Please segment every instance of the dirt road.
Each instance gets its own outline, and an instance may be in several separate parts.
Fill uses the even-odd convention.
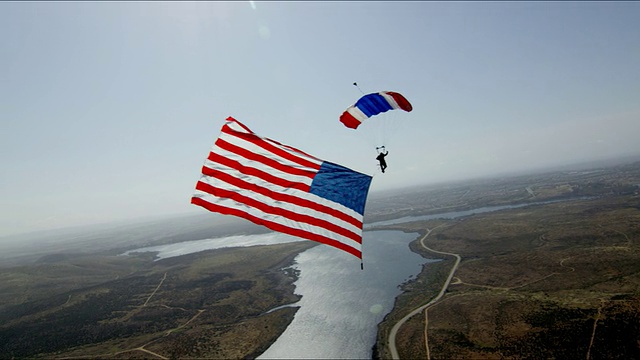
[[[456,261],[449,274],[441,290],[437,296],[427,303],[417,308],[402,318],[394,325],[389,334],[388,342],[390,351],[393,359],[399,359],[399,355],[396,348],[396,336],[399,329],[407,320],[440,300],[446,291],[461,260],[460,256],[456,254],[434,250],[426,246],[424,241],[434,229],[427,229],[427,233],[420,240],[421,245],[427,250],[434,253],[456,257]]]

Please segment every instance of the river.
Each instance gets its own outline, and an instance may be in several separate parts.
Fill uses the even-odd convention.
[[[299,254],[293,267],[300,271],[299,278],[296,282],[296,293],[303,296],[296,305],[300,306],[292,322],[274,344],[258,358],[265,359],[289,359],[298,358],[331,359],[358,359],[371,358],[372,348],[376,341],[377,325],[392,308],[396,297],[401,293],[399,286],[420,272],[425,259],[409,250],[408,244],[416,238],[417,234],[394,231],[372,231],[364,233],[363,244],[364,270],[360,269],[359,260],[351,255],[327,246],[317,246]]]
[[[408,244],[416,238],[418,234],[384,230],[380,231],[365,231],[363,237],[363,257],[364,269],[360,270],[360,261],[352,255],[328,246],[317,246],[299,254],[292,267],[299,270],[299,277],[295,284],[295,292],[303,297],[294,306],[300,306],[292,322],[274,344],[257,358],[266,359],[293,359],[297,358],[334,359],[357,359],[371,358],[377,334],[377,325],[392,308],[396,297],[401,293],[400,285],[418,274],[427,260],[409,250]],[[283,243],[303,240],[281,233],[255,234],[185,242],[137,249],[126,253],[156,251],[159,259],[215,248]],[[533,205],[529,204],[487,207],[472,210],[403,218],[367,224],[365,230],[369,227],[440,218],[455,218],[474,214]]]
[[[294,358],[339,359],[371,358],[372,348],[376,341],[377,325],[392,308],[396,297],[401,293],[399,286],[419,273],[426,259],[410,251],[408,245],[419,234],[396,231],[365,231],[363,237],[363,270],[358,258],[330,246],[320,245],[298,254],[292,267],[299,270],[299,277],[295,283],[295,292],[303,297],[295,305],[299,308],[292,322],[278,339],[260,358],[289,359]],[[156,252],[157,259],[162,259],[205,250],[234,246],[245,246],[303,241],[295,237],[278,233],[236,236],[214,239],[208,239],[148,247],[129,251],[123,255],[138,252]]]
[[[366,224],[364,228],[365,230],[374,226],[383,226],[415,221],[423,221],[435,219],[452,219],[477,214],[497,211],[501,210],[518,208],[535,205],[547,204],[566,201],[571,199],[562,199],[560,200],[553,200],[519,204],[511,205],[505,205],[484,207],[467,210],[419,216],[409,216]],[[589,199],[589,197],[582,197],[581,199]]]

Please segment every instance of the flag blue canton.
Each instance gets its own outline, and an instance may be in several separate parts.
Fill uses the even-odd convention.
[[[364,215],[365,204],[368,191],[372,180],[371,176],[356,172],[340,165],[325,161],[321,165],[311,184],[309,192],[331,201],[333,201]]]

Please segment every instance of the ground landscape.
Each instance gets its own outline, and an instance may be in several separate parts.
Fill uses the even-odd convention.
[[[640,358],[640,162],[464,182],[371,195],[367,206],[366,223],[403,217],[503,205],[532,203],[528,206],[452,219],[417,221],[377,227],[422,234],[411,244],[412,250],[429,259],[444,259],[424,265],[422,273],[405,284],[394,308],[380,325],[373,358],[393,358],[388,335],[401,318],[433,300],[451,276],[443,297],[399,326],[395,341],[400,358],[450,359],[455,358]],[[286,268],[298,253],[318,244],[310,242],[213,250],[155,261],[151,253],[117,256],[125,251],[142,246],[264,231],[259,226],[213,225],[202,221],[183,220],[179,222],[148,223],[145,229],[121,226],[116,235],[101,232],[63,242],[56,238],[44,246],[31,245],[28,251],[13,248],[0,256],[0,358],[151,358],[254,358],[267,349],[292,320],[297,307],[268,310],[297,301],[293,285],[297,275]],[[457,258],[424,248],[460,256],[459,266],[451,273]],[[157,228],[153,236],[144,235]]]
[[[282,333],[293,317],[296,308],[285,308],[265,315],[268,310],[298,300],[293,294],[294,274],[283,272],[282,268],[290,263],[296,254],[314,245],[306,242],[298,242],[294,244],[251,247],[238,249],[229,248],[177,257],[154,262],[149,254],[133,257],[101,256],[47,257],[34,265],[2,271],[2,311],[0,315],[0,357],[95,358],[134,358],[138,357],[161,358],[234,358],[255,357],[261,353]]]
[[[462,260],[441,300],[411,318],[397,331],[397,347],[400,358],[464,359],[520,358],[621,359],[640,358],[640,178],[640,162],[628,165],[574,172],[560,172],[483,182],[424,193],[422,198],[430,207],[419,208],[412,197],[397,198],[397,208],[410,208],[402,212],[429,212],[440,204],[435,199],[442,199],[441,206],[459,208],[529,201],[562,200],[538,205],[470,216],[462,219],[408,223],[392,227],[406,231],[432,232],[424,240],[425,245],[434,250],[458,254]],[[442,262],[429,264],[417,278],[403,287],[404,292],[396,301],[396,306],[379,327],[378,343],[374,356],[378,358],[390,358],[388,338],[391,327],[404,315],[426,303],[439,292],[455,260],[452,255]],[[412,249],[426,257],[444,258],[413,242]]]

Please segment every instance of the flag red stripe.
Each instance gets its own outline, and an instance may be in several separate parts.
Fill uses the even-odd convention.
[[[222,149],[233,153],[243,157],[248,160],[259,162],[278,170],[292,175],[303,176],[313,179],[319,167],[318,165],[315,171],[305,170],[290,166],[285,165],[280,162],[268,157],[250,151],[225,141],[219,138],[215,144]]]
[[[320,161],[318,162],[323,162],[323,160],[318,159],[318,158],[307,153],[303,151],[281,143],[277,141],[272,139],[267,139],[270,141],[279,146],[281,146],[290,150],[304,155],[308,157]],[[253,134],[259,137],[259,136],[254,133],[247,127],[232,117],[228,117],[226,120],[229,122],[232,122],[239,126],[243,129],[248,133]],[[222,126],[224,130],[224,126],[229,126],[228,123]]]
[[[302,238],[326,244],[347,252],[361,259],[362,256],[360,251],[341,242],[323,236],[315,233],[311,233],[301,229],[292,228],[257,217],[238,209],[229,208],[222,206],[210,203],[200,198],[192,197],[191,203],[202,207],[210,211],[230,215],[241,217],[251,221],[256,224],[265,226],[270,229],[276,231]]]
[[[362,221],[355,218],[328,206],[289,194],[274,191],[256,184],[247,182],[227,173],[215,169],[205,168],[202,172],[206,171],[205,175],[218,179],[237,187],[255,192],[273,199],[275,201],[291,203],[295,205],[308,208],[337,218],[353,225],[358,228],[362,229]]]
[[[196,186],[196,189],[218,197],[232,199],[238,202],[268,214],[278,215],[290,220],[320,227],[360,243],[361,241],[361,236],[341,227],[327,221],[303,214],[298,213],[285,209],[269,205],[235,192],[219,188],[213,186],[199,181]]]
[[[310,190],[310,185],[303,183],[286,180],[275,176],[255,168],[245,166],[237,161],[228,158],[211,152],[208,158],[209,160],[234,169],[239,171],[244,174],[257,177],[267,182],[273,183],[273,184],[287,188],[292,188],[307,192]],[[213,169],[203,166],[202,171],[203,175],[212,176]]]
[[[298,157],[271,144],[260,137],[252,133],[251,134],[236,132],[227,125],[222,127],[222,132],[249,142],[266,150],[271,153],[305,167],[311,168],[317,171],[320,167],[320,164]],[[298,150],[287,147],[291,150]],[[228,149],[226,150],[233,151]]]

